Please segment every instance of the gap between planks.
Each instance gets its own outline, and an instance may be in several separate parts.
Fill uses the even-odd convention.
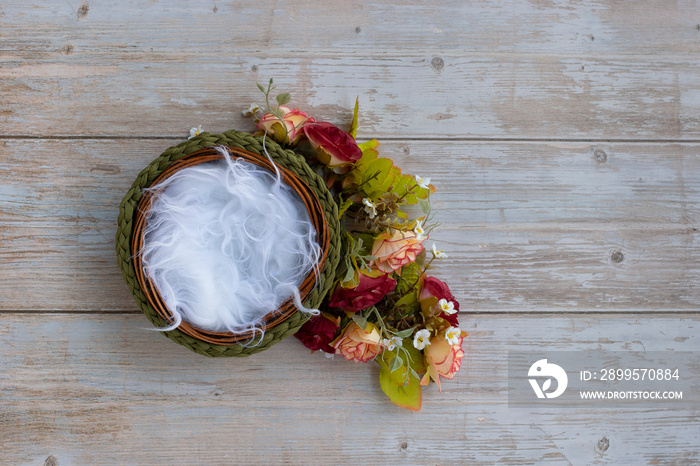
[[[468,319],[471,316],[506,316],[514,318],[524,318],[531,317],[535,315],[540,317],[553,316],[560,316],[573,317],[577,315],[585,316],[594,315],[603,315],[610,318],[634,315],[656,315],[660,317],[683,316],[696,316],[700,317],[700,311],[692,310],[677,310],[669,311],[649,309],[635,310],[616,310],[612,312],[601,310],[572,310],[562,309],[558,310],[552,309],[546,309],[526,312],[521,312],[504,310],[468,311],[469,312],[459,311],[459,317]],[[111,310],[107,309],[97,310],[90,309],[54,310],[37,309],[5,310],[0,309],[0,315],[26,314],[35,315],[139,315],[143,313],[138,310]]]
[[[434,142],[438,141],[455,142],[520,143],[531,143],[536,144],[552,142],[580,143],[640,144],[700,144],[700,139],[637,139],[621,138],[617,139],[607,138],[518,138],[496,137],[437,137],[433,138],[423,137],[388,137],[372,135],[361,135],[357,139],[364,140],[378,139],[382,142]],[[101,136],[87,135],[55,135],[51,136],[29,135],[0,135],[0,140],[94,140],[166,140],[175,139],[184,141],[182,134],[168,135],[132,135],[128,136],[118,135],[105,135]]]

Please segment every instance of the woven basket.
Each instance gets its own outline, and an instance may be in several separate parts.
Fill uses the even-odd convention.
[[[213,146],[226,146],[233,156],[270,170],[274,170],[263,150],[262,138],[235,131],[229,131],[223,134],[204,133],[166,151],[141,172],[121,203],[116,241],[119,264],[125,279],[139,307],[156,327],[167,327],[172,321],[172,314],[144,272],[140,256],[136,255],[143,243],[143,231],[148,211],[153,200],[153,194],[143,190],[162,181],[181,169],[203,163],[221,159],[221,155]],[[305,163],[302,157],[268,140],[264,143],[268,153],[280,170],[283,181],[297,193],[306,207],[317,234],[317,239],[323,250],[318,280],[314,272],[310,272],[299,288],[304,306],[317,308],[332,286],[339,258],[340,234],[337,207],[323,180]],[[247,345],[253,333],[237,335],[227,332],[214,332],[200,329],[184,321],[177,329],[161,333],[200,354],[215,357],[246,356],[262,351],[296,332],[306,320],[306,315],[297,310],[290,298],[264,318],[265,334],[259,343]]]

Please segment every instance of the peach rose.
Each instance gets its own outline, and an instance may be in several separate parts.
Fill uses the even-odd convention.
[[[279,110],[282,120],[273,114],[269,113],[265,114],[257,124],[257,128],[264,132],[267,131],[267,135],[279,143],[296,144],[304,134],[303,127],[305,124],[314,122],[315,120],[299,109],[291,109],[285,106],[280,106]]]
[[[428,346],[424,349],[427,370],[420,383],[427,386],[431,378],[437,383],[441,392],[440,379],[441,376],[451,380],[460,369],[462,359],[465,354],[462,348],[462,337],[460,336],[457,344],[452,345],[442,336],[433,338]]]
[[[397,231],[392,235],[385,233],[379,235],[374,241],[371,254],[377,258],[372,261],[372,265],[383,272],[390,273],[401,268],[405,265],[416,260],[416,256],[422,252],[423,248],[423,239],[418,239],[414,232]]]
[[[380,342],[381,338],[378,329],[372,323],[368,323],[364,330],[359,327],[353,320],[346,327],[341,335],[330,344],[336,349],[335,353],[340,354],[350,361],[359,362],[367,362],[377,356],[381,350]]]

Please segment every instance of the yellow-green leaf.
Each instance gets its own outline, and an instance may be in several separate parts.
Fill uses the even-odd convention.
[[[380,144],[378,140],[374,139],[372,139],[372,140],[364,142],[365,143],[358,144],[363,153],[363,159],[365,155],[365,151],[369,149],[376,149]]]
[[[408,384],[404,385],[395,383],[390,370],[387,365],[382,365],[379,376],[381,388],[393,403],[400,407],[415,411],[419,411],[422,404],[422,390],[419,380],[411,374],[408,379]]]
[[[400,293],[407,293],[411,288],[411,286],[417,286],[419,279],[423,272],[423,268],[414,262],[406,264],[402,267],[401,272],[401,280],[399,280],[397,291]]]
[[[362,189],[370,198],[375,199],[387,192],[392,185],[395,178],[394,174],[392,173],[393,163],[390,159],[383,158],[379,158],[371,162],[371,163],[365,172],[362,181]]]
[[[417,291],[414,291],[407,294],[397,301],[395,305],[398,308],[409,310],[410,309],[417,310],[419,307]]]
[[[359,95],[356,99],[353,115],[353,119],[351,124],[351,128],[349,134],[354,138],[356,138],[357,129],[358,125],[358,121],[359,101]]]
[[[343,215],[347,210],[353,203],[350,199],[346,199],[341,202],[341,203],[338,209],[338,216],[339,218],[343,216]]]

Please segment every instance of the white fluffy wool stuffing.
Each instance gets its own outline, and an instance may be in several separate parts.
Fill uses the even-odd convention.
[[[294,297],[296,306],[306,312],[318,312],[303,307],[299,295],[299,287],[307,274],[317,266],[321,253],[314,228],[302,201],[291,188],[267,170],[240,159],[233,160],[224,149],[219,149],[225,156],[223,161],[206,163],[181,170],[158,186],[151,187],[155,197],[147,220],[142,257],[146,273],[175,317],[173,325],[164,330],[170,330],[180,325],[182,319],[201,329],[212,331],[228,331],[238,334],[254,329],[258,338],[265,332],[260,320],[290,297]]]

